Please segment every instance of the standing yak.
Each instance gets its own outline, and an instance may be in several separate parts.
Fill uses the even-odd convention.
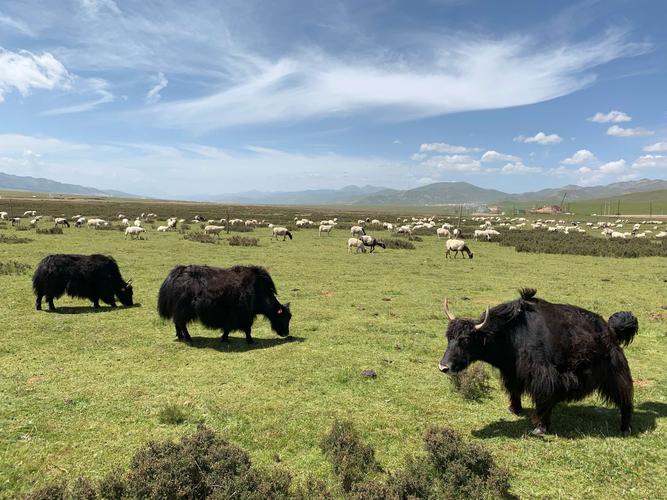
[[[218,268],[206,266],[192,265],[188,266],[177,266],[170,272],[159,290],[158,309],[160,316],[165,319],[173,319],[178,339],[192,340],[186,326],[190,321],[199,320],[205,327],[223,330],[222,340],[227,342],[230,331],[241,330],[245,333],[247,343],[252,343],[251,330],[255,317],[259,314],[266,316],[270,321],[272,329],[281,337],[288,337],[290,317],[289,303],[281,304],[276,298],[276,287],[268,272],[263,268],[255,266],[236,266],[229,268]]]
[[[36,296],[36,310],[42,310],[42,298],[46,297],[51,312],[56,310],[53,300],[60,297],[65,293],[71,297],[86,298],[92,301],[94,308],[100,308],[99,299],[116,308],[115,297],[125,306],[133,305],[133,292],[131,281],[125,282],[122,277],[117,264],[112,257],[97,254],[91,255],[55,254],[45,257],[39,264],[32,278],[34,292]]]
[[[521,289],[519,299],[501,304],[487,310],[484,318],[480,323],[470,319],[458,319],[449,311],[446,299],[443,310],[450,321],[446,332],[448,346],[438,368],[444,373],[456,373],[462,371],[471,363],[478,360],[484,361],[499,369],[504,386],[510,397],[510,412],[518,414],[522,411],[521,395],[528,392],[535,404],[535,428],[531,434],[541,436],[549,430],[552,410],[558,402],[579,400],[596,390],[607,402],[615,404],[621,411],[621,432],[626,437],[631,431],[633,388],[629,365],[620,345],[628,345],[637,333],[639,323],[631,312],[617,312],[606,321],[597,314],[573,305],[553,304],[537,298],[535,289]]]

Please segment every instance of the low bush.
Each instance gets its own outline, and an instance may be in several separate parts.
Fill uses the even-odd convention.
[[[404,249],[413,250],[417,247],[410,241],[406,239],[389,238],[384,240],[385,245],[389,249]]]
[[[189,233],[185,233],[183,238],[187,240],[192,241],[203,243],[209,243],[214,244],[219,242],[219,238],[211,235],[200,232],[193,232]]]
[[[33,228],[30,226],[18,225],[20,226],[15,226],[15,230],[18,231],[28,231]]]
[[[63,229],[60,227],[51,227],[49,228],[37,228],[36,231],[37,234],[50,235],[60,235],[64,234]]]
[[[121,225],[118,225],[110,224],[108,225],[100,225],[95,227],[94,230],[99,231],[125,231],[125,227]]]
[[[259,239],[254,237],[244,237],[236,235],[230,237],[228,241],[229,245],[234,246],[259,246]]]
[[[582,233],[571,233],[566,235],[558,232],[550,232],[543,230],[504,232],[497,240],[501,246],[513,246],[518,252],[595,256],[610,257],[631,258],[655,256],[667,256],[667,238],[660,241],[648,239],[610,239],[592,236]]]
[[[0,243],[11,244],[17,244],[28,243],[34,240],[27,238],[19,237],[15,235],[6,235],[2,234],[4,235],[0,235]]]
[[[0,275],[22,275],[26,274],[30,271],[31,267],[30,265],[16,261],[12,260],[7,262],[0,262]]]
[[[490,376],[485,368],[479,364],[473,364],[465,370],[459,373],[454,374],[449,377],[455,389],[464,399],[471,400],[479,400],[488,396],[491,390],[490,381]]]
[[[251,226],[247,226],[240,224],[236,224],[238,225],[230,225],[229,229],[230,229],[231,232],[238,232],[242,233],[249,232],[253,232],[255,228]]]

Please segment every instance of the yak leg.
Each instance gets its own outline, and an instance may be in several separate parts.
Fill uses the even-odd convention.
[[[551,422],[551,416],[555,403],[554,401],[546,400],[544,401],[536,402],[536,407],[534,421],[535,419],[535,427],[531,433],[534,436],[542,437],[548,432]]]
[[[601,394],[615,404],[620,409],[621,417],[621,432],[624,437],[630,435],[631,431],[631,421],[633,410],[633,385],[629,367],[626,359],[623,353],[619,350],[612,350],[610,358],[611,365],[605,378],[604,384],[600,389]]]
[[[221,337],[221,341],[226,342],[227,342],[230,340],[228,339],[230,331],[229,330],[225,330],[224,329],[223,334]]]
[[[249,327],[245,329],[244,328],[245,337],[246,335],[246,340],[247,344],[253,344],[254,342],[254,341],[251,336],[251,328]]]
[[[523,411],[521,399],[521,391],[510,391],[510,405],[508,409],[510,413],[516,415],[520,415]]]
[[[93,303],[93,307],[96,309],[99,309],[100,307],[99,300],[98,298],[94,298],[92,299]]]
[[[42,310],[42,300],[43,296],[42,294],[38,294],[36,298],[35,306],[38,311]]]
[[[56,308],[53,301],[53,297],[48,297],[47,295],[47,300],[49,307],[49,311],[55,311],[56,309]]]

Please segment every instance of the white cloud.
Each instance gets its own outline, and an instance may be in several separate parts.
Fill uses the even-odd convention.
[[[608,182],[613,179],[621,180],[624,177],[632,176],[632,173],[627,173],[626,168],[626,162],[623,158],[618,160],[608,162],[596,168],[592,168],[587,166],[581,167],[575,170],[579,177],[578,182],[583,185],[591,185],[605,181]],[[620,174],[626,174],[623,176]]]
[[[415,161],[421,161],[427,158],[428,156],[427,154],[421,153],[416,153],[412,155],[411,159]]]
[[[594,154],[588,150],[582,149],[575,152],[572,156],[561,161],[562,164],[571,165],[575,165],[584,163],[596,160],[596,158]]]
[[[613,125],[607,129],[607,135],[618,137],[630,137],[647,136],[655,134],[653,131],[647,130],[639,127],[635,128],[624,128],[617,125]]]
[[[667,156],[661,155],[652,155],[647,155],[641,156],[632,164],[633,168],[641,169],[646,168],[660,168],[667,169]]]
[[[619,159],[621,160],[611,161],[606,163],[602,165],[597,169],[604,174],[619,173],[625,171],[626,163],[625,159]]]
[[[647,146],[643,148],[644,151],[649,152],[667,152],[667,142],[658,142]]]
[[[168,81],[163,73],[159,72],[157,76],[156,82],[154,86],[148,91],[145,99],[148,104],[154,104],[158,102],[161,98],[160,92],[168,86]]]
[[[528,137],[521,135],[512,139],[516,142],[531,143],[537,143],[543,145],[548,145],[557,144],[562,142],[562,138],[556,134],[550,134],[548,135],[543,132],[539,132],[534,136],[528,136]]]
[[[454,155],[434,156],[421,163],[422,166],[433,168],[439,171],[450,172],[477,172],[481,170],[479,161],[467,155],[460,155],[456,154]]]
[[[0,25],[4,25],[9,27],[22,34],[28,36],[32,38],[36,37],[36,33],[25,23],[21,21],[6,15],[3,15],[0,11]]]
[[[115,2],[114,0],[79,0],[82,7],[87,14],[92,16],[96,16],[106,11],[117,15],[121,15],[121,10]]]
[[[420,145],[419,153],[429,153],[433,152],[455,154],[462,154],[471,152],[478,151],[478,148],[468,148],[470,147],[452,145],[445,143],[426,143]]]
[[[587,120],[598,123],[615,123],[628,122],[632,120],[630,116],[625,113],[620,111],[613,110],[606,114],[598,112]]]
[[[82,95],[89,96],[88,100],[74,104],[46,110],[39,114],[46,116],[76,113],[89,111],[103,104],[115,101],[115,95],[110,91],[108,81],[97,78],[88,78],[84,79],[75,77],[72,79],[75,92]]]
[[[4,96],[13,90],[17,91],[23,96],[27,96],[32,89],[52,90],[58,88],[66,89],[71,87],[72,76],[60,61],[48,52],[38,55],[28,51],[12,52],[0,47],[0,102],[4,101]]]
[[[501,169],[501,173],[508,175],[520,174],[537,173],[543,170],[539,167],[529,167],[525,165],[519,161],[520,162],[508,163]]]
[[[495,162],[499,161],[514,162],[520,161],[519,157],[512,155],[500,153],[493,150],[489,150],[484,153],[481,158],[481,162]]]

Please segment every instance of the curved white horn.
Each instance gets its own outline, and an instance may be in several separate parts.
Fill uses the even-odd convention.
[[[483,321],[482,322],[482,323],[475,325],[475,329],[478,331],[482,329],[487,324],[489,317],[489,315],[490,307],[487,305],[485,316]]]
[[[449,311],[448,304],[448,300],[445,298],[443,306],[444,312],[450,322],[456,319],[454,315]]]

